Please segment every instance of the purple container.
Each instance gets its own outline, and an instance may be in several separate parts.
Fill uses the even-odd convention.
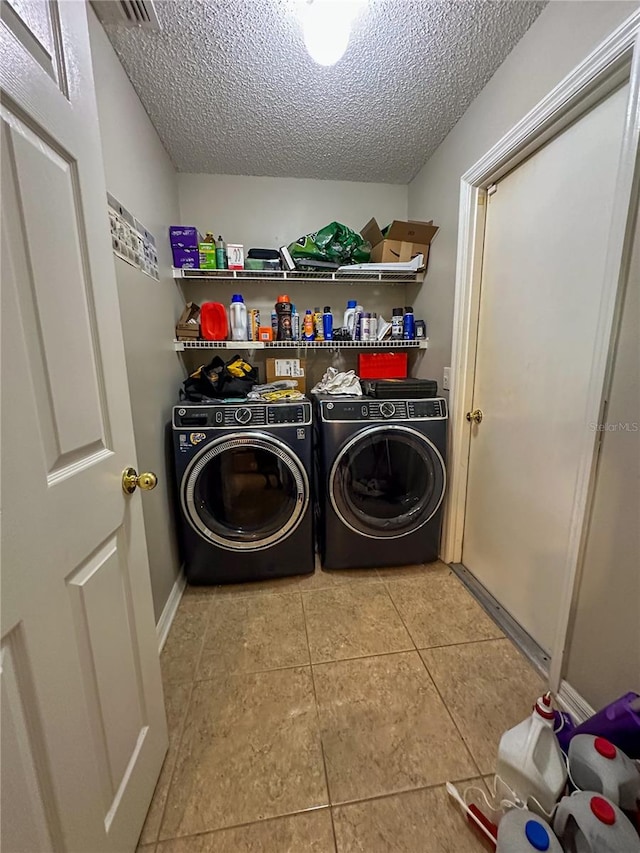
[[[177,268],[199,268],[199,252],[197,248],[184,248],[172,247],[173,259],[173,265]]]
[[[577,734],[589,734],[604,737],[620,749],[630,758],[636,759],[640,758],[640,697],[637,693],[629,692],[598,712],[583,723],[573,728],[566,726],[556,734],[562,750],[566,753],[571,739]]]
[[[170,241],[172,248],[179,248],[198,249],[198,245],[202,240],[202,236],[196,227],[188,226],[175,225],[169,227]]]

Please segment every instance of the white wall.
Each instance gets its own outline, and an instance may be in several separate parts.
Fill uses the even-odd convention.
[[[180,209],[183,223],[198,226],[204,234],[207,229],[222,234],[228,242],[243,243],[245,248],[256,247],[272,248],[291,243],[302,235],[337,220],[357,231],[374,215],[381,226],[395,218],[407,219],[408,189],[406,185],[362,183],[305,179],[197,174],[178,174]]]
[[[179,562],[170,506],[168,469],[165,460],[164,426],[184,375],[184,370],[172,344],[175,323],[183,305],[183,298],[170,273],[171,257],[167,236],[169,224],[179,221],[176,172],[93,11],[89,8],[89,26],[107,189],[155,235],[159,251],[160,281],[156,282],[114,255],[122,320],[139,470],[150,470],[158,473],[159,483],[154,491],[144,494],[142,501],[156,619],[160,615],[179,572]]]
[[[616,27],[639,6],[636,2],[567,2],[552,0],[409,186],[409,217],[417,219],[433,219],[441,227],[431,250],[427,281],[416,304],[416,310],[426,318],[430,341],[428,355],[423,364],[422,373],[441,380],[443,367],[450,365],[458,230],[459,184],[461,176]]]
[[[208,230],[222,234],[227,242],[241,243],[246,247],[277,248],[336,220],[358,231],[374,216],[382,227],[394,219],[407,219],[408,189],[406,185],[364,183],[303,179],[194,174],[178,174],[181,219],[183,223],[197,226],[203,233]],[[406,300],[414,297],[405,287],[386,286],[291,284],[287,282],[286,291],[301,313],[307,308],[331,306],[336,326],[350,298],[361,299],[365,310],[381,312],[388,320],[393,306],[408,304]],[[249,308],[260,308],[263,322],[267,324],[280,286],[274,283],[244,281],[240,287],[218,283],[185,283],[184,290],[187,299],[200,303],[204,301],[219,301],[226,305],[235,291],[241,292]],[[324,351],[310,354],[308,364],[311,382],[317,381],[330,362],[341,369],[356,368],[356,356],[352,353],[331,354]],[[185,359],[190,368],[201,362],[203,354],[192,353]],[[260,356],[253,352],[254,361],[261,362]]]
[[[574,627],[569,649],[566,679],[596,710],[630,690],[640,691],[640,433],[640,285],[640,221],[639,217],[631,268],[624,303],[606,421],[608,428],[603,434],[592,513],[576,607]]]

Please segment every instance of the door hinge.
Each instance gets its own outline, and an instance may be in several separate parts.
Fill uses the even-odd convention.
[[[497,184],[495,183],[487,187],[486,191],[488,196],[490,196],[494,194],[497,190]]]

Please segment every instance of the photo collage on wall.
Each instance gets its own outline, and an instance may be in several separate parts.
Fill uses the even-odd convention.
[[[157,250],[155,238],[132,214],[111,195],[107,193],[108,211],[113,253],[155,280],[159,280]]]

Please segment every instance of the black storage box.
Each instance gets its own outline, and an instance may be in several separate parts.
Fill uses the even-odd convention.
[[[380,399],[415,399],[436,397],[438,392],[437,381],[429,379],[384,379],[380,380],[362,380],[363,391],[365,395]]]

